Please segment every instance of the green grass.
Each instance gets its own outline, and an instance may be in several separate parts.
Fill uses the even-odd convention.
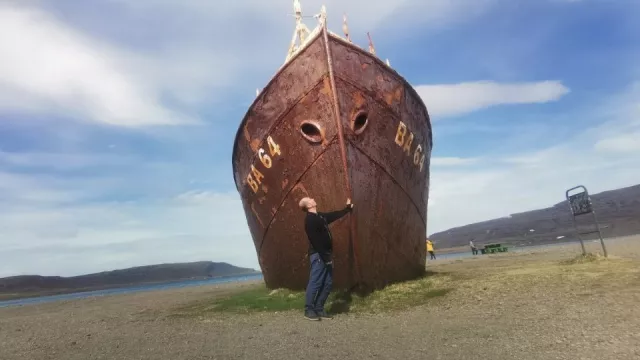
[[[245,313],[265,311],[268,312],[285,311],[296,308],[300,309],[304,307],[304,293],[280,289],[276,291],[269,290],[263,284],[249,289],[239,291],[230,295],[219,297],[214,299],[195,302],[177,309],[173,315],[179,316],[202,315],[208,313],[224,312],[235,313]]]
[[[366,295],[360,295],[344,291],[333,291],[327,302],[327,309],[334,313],[374,313],[405,309],[414,306],[422,305],[432,299],[444,296],[451,290],[451,276],[436,273],[427,275],[419,279],[390,285],[385,288]],[[180,316],[200,316],[209,313],[240,313],[271,312],[295,310],[300,311],[304,308],[305,296],[304,291],[292,291],[284,289],[271,290],[262,285],[226,296],[190,304],[177,310],[173,315]]]
[[[276,291],[272,291],[263,286],[256,289],[246,290],[230,296],[222,298],[212,303],[213,307],[212,310],[217,311],[245,312],[254,311],[283,311],[304,306],[304,293],[280,289]]]

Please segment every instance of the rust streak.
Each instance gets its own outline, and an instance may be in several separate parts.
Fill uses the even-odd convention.
[[[402,98],[404,91],[403,87],[402,86],[398,86],[394,93],[396,102],[397,101],[400,101]]]
[[[368,60],[378,64],[379,66],[383,67],[392,74],[392,76],[399,80],[412,95],[416,98],[418,103],[426,110],[425,114],[428,119],[429,117],[429,113],[427,108],[424,102],[413,86],[402,76],[393,68],[387,67],[385,63],[380,59],[375,56],[371,56],[368,52],[354,44],[347,41],[339,37],[333,36],[332,38],[346,46],[348,49],[357,54],[362,54],[366,56]],[[427,122],[429,130],[430,137],[430,141],[432,141],[431,135],[432,128],[431,121]]]
[[[358,91],[353,94],[353,100],[356,108],[360,109],[366,102],[366,100],[362,93],[363,92]]]
[[[251,140],[250,145],[251,149],[255,152],[257,151],[261,144],[261,143],[260,139],[256,139],[258,138]]]
[[[287,116],[295,107],[295,106],[311,93],[316,87],[319,84],[326,81],[327,77],[325,74],[319,80],[302,93],[302,95],[295,99],[289,107],[285,109],[285,110],[279,118],[275,120],[271,126],[265,131],[265,135],[259,141],[258,147],[256,149],[253,149],[253,154],[249,160],[250,163],[255,164],[258,156],[257,149],[260,145],[264,144],[264,143],[269,135]],[[250,136],[247,128],[248,122],[245,122],[244,127],[245,138],[250,142]],[[234,161],[233,163],[233,167],[234,173],[236,170],[236,166]],[[235,186],[239,189],[237,182]]]
[[[256,218],[262,227],[264,228],[264,224],[260,218],[256,210],[255,209],[255,203],[252,203],[251,205],[251,209]]]
[[[423,223],[426,228],[426,223],[422,217],[419,206],[415,203],[409,193],[405,189],[397,180],[394,176],[387,171],[384,167],[354,143],[350,143],[353,147],[366,157],[373,163],[379,167],[384,173],[388,175],[393,182],[398,186],[409,199],[410,201],[416,209]]]
[[[393,103],[396,102],[400,101],[402,97],[402,86],[398,86],[393,92],[385,94],[384,97],[385,97],[385,101],[387,105],[392,106]]]
[[[297,177],[295,181],[296,185],[291,188],[283,195],[281,200],[277,207],[279,210],[287,198],[292,191],[301,185],[299,182],[304,176],[328,150],[335,141],[337,139],[337,135],[332,138],[332,139],[327,146],[323,149],[309,166]],[[271,218],[266,228],[263,225],[264,231],[262,234],[261,240],[258,252],[259,255],[263,245],[269,229],[275,218],[275,213]]]
[[[236,148],[240,137],[240,129],[245,128],[245,137],[248,142],[250,138],[247,131],[246,132],[247,121],[252,110],[265,96],[268,89],[272,87],[282,73],[294,64],[294,60],[302,56],[307,52],[307,49],[322,35],[318,33],[308,40],[307,46],[295,53],[289,61],[279,68],[260,93],[260,95],[255,98],[243,118],[239,126],[234,139],[234,143],[233,147]],[[324,77],[323,75],[322,78],[307,91],[303,92],[303,97],[311,91]],[[232,163],[232,169],[235,174],[237,172],[235,160]],[[290,112],[293,107],[292,105],[289,109],[285,109],[284,114]],[[284,116],[273,122],[278,124]],[[236,187],[240,192],[240,189],[234,177]],[[267,130],[267,134],[272,130],[273,126]]]
[[[361,91],[366,91],[360,85],[347,78],[342,77],[337,75],[337,78],[343,81],[357,89]],[[371,97],[375,102],[385,109],[394,111],[387,104],[386,102],[381,99],[376,97]],[[431,151],[433,147],[432,136],[432,131],[430,123],[427,131],[428,135],[430,149]],[[394,117],[396,120],[402,120],[398,118]],[[405,96],[409,95],[403,92]]]
[[[325,76],[324,78],[323,76],[323,85],[324,85],[320,93],[327,96],[331,95],[331,83],[330,78]]]

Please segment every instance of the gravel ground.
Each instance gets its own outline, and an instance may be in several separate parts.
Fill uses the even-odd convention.
[[[476,257],[471,259],[428,262],[429,270],[450,273],[456,280],[452,284],[453,291],[443,297],[431,299],[423,305],[406,311],[378,314],[339,314],[333,320],[314,322],[303,320],[301,311],[241,315],[211,314],[190,318],[170,317],[177,307],[199,300],[220,296],[253,284],[232,284],[121,295],[0,309],[0,359],[289,359],[312,358],[397,359],[638,359],[640,354],[640,236],[608,240],[607,244],[612,260],[585,264],[561,265],[559,261],[569,259],[580,253],[579,245],[568,245],[546,250]],[[599,243],[588,244],[589,251],[597,251]]]

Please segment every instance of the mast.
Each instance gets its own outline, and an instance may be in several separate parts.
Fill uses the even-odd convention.
[[[299,0],[294,0],[294,13],[296,25],[294,31],[291,42],[286,59],[287,62],[303,44],[305,40],[308,36],[310,32],[308,28],[302,21],[302,12],[301,5]],[[296,45],[296,40],[299,39],[299,45]]]
[[[376,53],[375,48],[373,43],[369,32],[367,32],[367,36],[369,41],[369,52],[374,55],[376,55]]]
[[[349,42],[353,42],[352,41],[350,37],[346,13],[344,14],[343,15],[343,32],[346,38]]]

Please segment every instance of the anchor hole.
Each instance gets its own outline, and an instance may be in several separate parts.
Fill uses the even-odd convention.
[[[358,114],[353,121],[353,122],[352,126],[355,133],[358,134],[362,133],[366,127],[368,123],[368,114],[365,112],[359,112]]]
[[[310,121],[304,121],[301,125],[301,131],[303,136],[309,141],[313,143],[318,143],[322,142],[323,138],[323,133],[319,126],[315,123]]]

